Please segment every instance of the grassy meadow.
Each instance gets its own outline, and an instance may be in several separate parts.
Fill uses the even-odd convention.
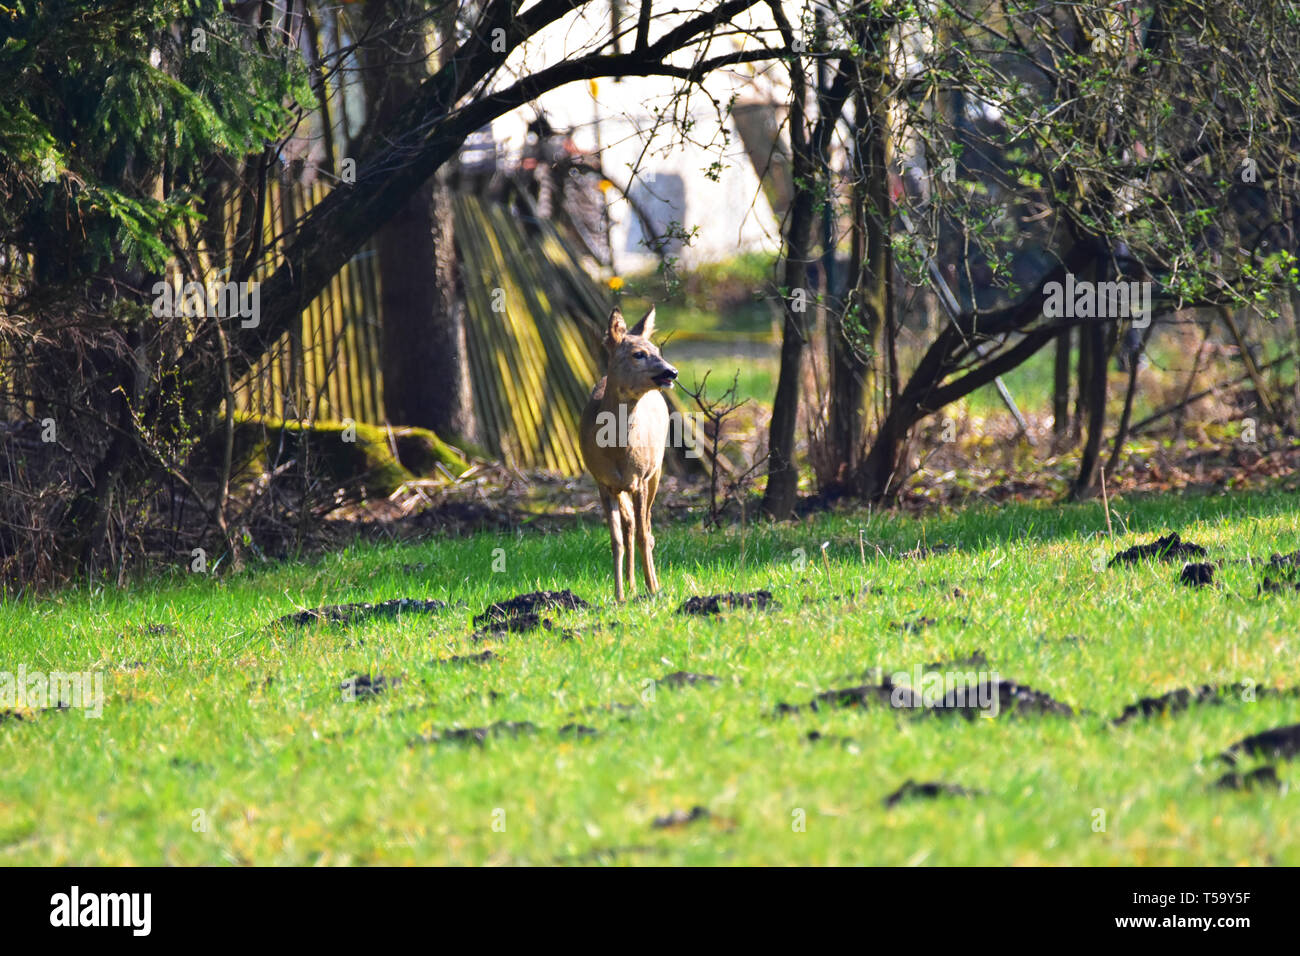
[[[1202,684],[1300,685],[1300,594],[1256,595],[1261,569],[1244,561],[1300,548],[1295,495],[1139,498],[1111,503],[1116,535],[1108,539],[1101,505],[1021,505],[920,519],[893,515],[825,514],[797,524],[707,531],[661,519],[657,528],[661,594],[621,606],[612,603],[607,532],[594,518],[562,532],[490,534],[387,545],[359,544],[315,560],[268,565],[226,579],[179,570],[126,587],[90,586],[0,603],[6,670],[102,672],[106,696],[99,719],[71,710],[11,709],[0,724],[0,861],[9,864],[1233,864],[1300,864],[1299,770],[1285,761],[1244,760],[1238,771],[1275,762],[1280,785],[1226,791],[1213,785],[1230,767],[1216,756],[1243,736],[1300,721],[1300,698],[1259,694],[1112,725],[1111,719],[1138,698]],[[1003,713],[992,719],[928,715],[878,704],[777,713],[779,704],[806,705],[816,694],[979,652],[991,671],[1070,704],[1076,716]],[[472,619],[489,604],[525,592],[569,588],[593,607],[542,612],[553,627],[475,639]],[[1105,568],[1110,554],[1174,529],[1224,562],[1207,588],[1179,585],[1180,562]],[[405,597],[443,599],[446,610],[349,625],[269,626],[279,616],[319,605]],[[700,617],[675,613],[689,596],[767,588],[780,607]],[[908,780],[957,786],[966,791],[884,802]],[[658,679],[681,670],[718,679],[671,687]],[[343,683],[364,674],[379,692],[358,695]],[[497,725],[483,740],[454,731]],[[492,650],[491,660],[446,662]]]

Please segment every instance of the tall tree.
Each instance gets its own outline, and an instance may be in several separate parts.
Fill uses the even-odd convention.
[[[881,329],[893,330],[893,266],[889,180],[891,142],[888,117],[889,94],[884,77],[868,69],[868,63],[884,61],[893,21],[873,14],[864,4],[852,10],[848,25],[856,49],[861,51],[853,65],[854,112],[850,133],[851,180],[849,187],[850,243],[846,298],[841,308],[830,307],[827,335],[831,353],[827,436],[826,443],[835,484],[844,490],[851,486],[864,440],[863,407],[871,356],[875,355]],[[886,372],[885,388],[897,389],[897,367],[891,363]]]
[[[381,343],[385,410],[390,423],[428,428],[449,439],[475,440],[475,429],[468,363],[463,296],[458,289],[459,272],[454,239],[454,221],[449,190],[434,176],[420,185],[375,236],[381,289]],[[428,78],[430,36],[444,62],[454,48],[457,5],[449,0],[430,4],[399,0],[366,0],[364,40],[360,43],[371,128],[385,128]]]
[[[826,89],[815,91],[815,120],[809,121],[808,57],[796,55],[788,58],[791,92],[788,129],[794,194],[785,224],[781,285],[784,319],[778,379],[769,436],[768,478],[762,504],[765,513],[777,518],[789,516],[796,499],[799,473],[795,457],[795,440],[803,357],[809,334],[808,320],[812,297],[809,286],[812,232],[818,201],[828,201],[825,173],[831,138],[851,88],[852,65],[845,57],[833,82]],[[808,49],[806,44],[795,32],[778,2],[769,3],[784,43],[792,52]]]

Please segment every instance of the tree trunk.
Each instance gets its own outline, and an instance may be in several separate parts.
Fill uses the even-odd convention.
[[[863,432],[863,405],[869,355],[873,352],[882,324],[889,320],[890,283],[892,271],[892,248],[890,244],[887,163],[888,140],[882,101],[871,91],[863,91],[857,99],[854,138],[853,228],[848,296],[842,314],[832,314],[828,332],[831,349],[831,388],[828,429],[828,449],[838,466],[838,478],[848,484],[858,470]]]
[[[1053,410],[1053,432],[1055,442],[1058,448],[1063,447],[1069,435],[1070,423],[1069,407],[1072,333],[1070,329],[1066,329],[1057,337],[1055,347],[1052,406]]]
[[[420,185],[375,236],[380,279],[381,345],[385,416],[393,424],[428,428],[450,440],[475,438],[463,309],[457,293],[458,266],[454,246],[454,225],[449,192],[432,180]],[[420,22],[403,3],[371,2],[366,6],[369,23],[378,32],[403,17],[407,20],[387,42],[364,47],[366,90],[371,109],[370,128],[387,127],[427,77],[425,44]]]
[[[790,210],[782,284],[785,291],[783,333],[778,380],[770,426],[768,481],[765,489],[762,506],[766,514],[778,520],[789,518],[797,495],[798,471],[794,458],[802,359],[808,333],[807,314],[808,247],[812,222],[813,198],[810,190],[802,188],[796,196]],[[800,164],[797,158],[794,163],[797,180]]]
[[[1083,321],[1080,328],[1079,397],[1087,423],[1086,438],[1078,474],[1070,493],[1071,500],[1084,500],[1094,497],[1100,490],[1101,452],[1104,436],[1108,383],[1109,360],[1118,342],[1119,332],[1119,317],[1096,317]],[[1111,278],[1105,243],[1095,237],[1090,237],[1092,244],[1100,251],[1085,278],[1094,282],[1104,281]]]
[[[819,118],[810,135],[806,125],[806,84],[797,64],[791,70],[792,91],[789,121],[792,177],[796,190],[788,215],[782,277],[785,316],[778,380],[769,432],[768,479],[762,503],[765,514],[779,521],[791,516],[797,495],[798,471],[795,459],[795,437],[798,414],[801,365],[808,335],[807,310],[813,296],[808,288],[809,254],[817,191],[824,172],[826,150],[849,91],[850,65],[842,61],[833,85],[819,98]],[[790,25],[780,17],[783,34],[792,39]]]
[[[1089,384],[1092,379],[1092,370],[1094,344],[1085,328],[1080,328],[1078,338],[1078,358],[1075,371],[1077,381],[1073,413],[1069,434],[1071,442],[1077,442],[1083,437],[1083,427],[1086,419],[1088,406]]]
[[[1077,477],[1070,495],[1073,500],[1085,500],[1093,497],[1099,492],[1100,454],[1104,432],[1107,395],[1108,357],[1115,338],[1116,326],[1103,319],[1093,318],[1081,326],[1081,343],[1085,343],[1089,358],[1087,379],[1080,382],[1081,397],[1085,402],[1087,421],[1086,440]]]
[[[450,192],[427,182],[376,235],[380,275],[382,328],[381,351],[384,382],[384,411],[392,424],[429,428],[444,438],[474,440],[474,424],[466,348],[464,313],[458,294],[458,263],[455,255]]]

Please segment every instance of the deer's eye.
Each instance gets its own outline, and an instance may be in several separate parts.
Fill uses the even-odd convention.
[[[644,351],[638,351],[634,353],[634,357],[638,359],[644,359],[647,353]]]

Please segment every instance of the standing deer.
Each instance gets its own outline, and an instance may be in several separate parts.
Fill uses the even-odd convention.
[[[609,356],[606,374],[595,387],[582,417],[580,432],[581,450],[587,469],[595,479],[611,539],[616,600],[624,601],[624,557],[625,553],[628,592],[635,593],[635,554],[640,552],[647,591],[655,594],[659,586],[653,559],[654,539],[651,529],[651,509],[658,489],[669,426],[669,410],[659,388],[672,388],[678,371],[664,360],[650,338],[654,331],[655,313],[654,307],[629,331],[617,306],[611,314],[604,344]],[[635,534],[635,550],[629,537]]]

